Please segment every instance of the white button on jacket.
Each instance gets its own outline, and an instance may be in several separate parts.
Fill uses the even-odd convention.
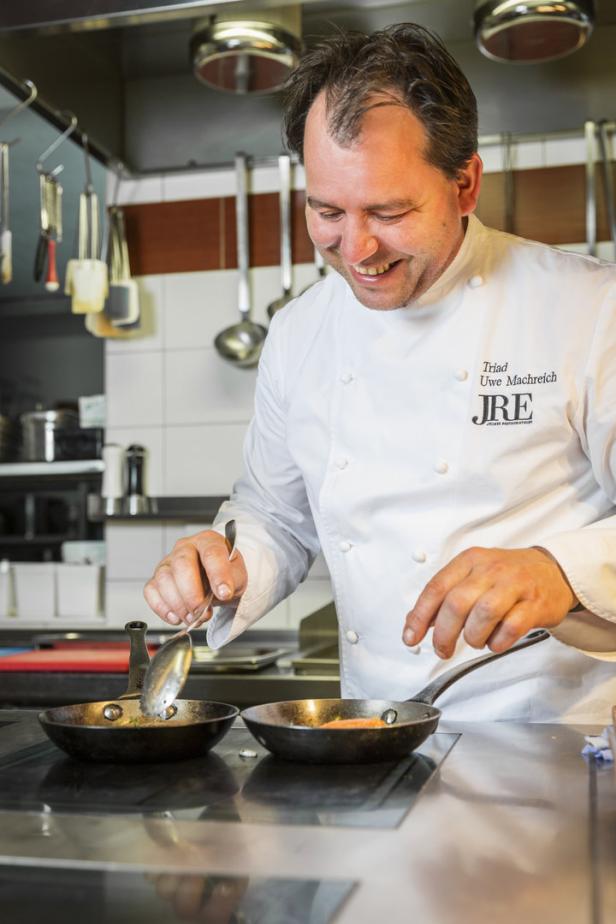
[[[358,303],[343,278],[333,272],[273,318],[259,369],[253,419],[245,443],[244,472],[218,518],[219,527],[232,515],[238,522],[238,546],[248,567],[249,585],[238,607],[221,607],[209,627],[208,642],[216,647],[235,637],[297,587],[321,547],[332,574],[336,606],[342,625],[352,624],[363,642],[351,652],[341,645],[343,696],[404,699],[451,666],[478,654],[461,641],[451,662],[439,661],[428,639],[414,658],[401,640],[405,617],[430,577],[466,547],[545,547],[556,557],[588,612],[568,615],[551,640],[474,672],[449,688],[438,704],[453,719],[575,720],[607,723],[616,695],[616,665],[608,661],[616,646],[616,268],[489,230],[471,217],[461,249],[441,278],[410,307],[391,311],[370,310]],[[351,370],[362,370],[350,389],[338,387]],[[354,459],[342,477],[334,462],[342,456]],[[438,460],[449,462],[447,477],[434,476]],[[430,560],[417,567],[417,552],[429,547]],[[341,537],[354,549],[342,555]]]

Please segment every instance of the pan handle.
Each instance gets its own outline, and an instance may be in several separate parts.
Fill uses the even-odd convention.
[[[520,640],[507,650],[502,652],[483,655],[454,667],[440,676],[414,696],[411,701],[430,705],[457,680],[476,669],[486,664],[543,641],[550,637],[550,633],[542,628],[531,632]]]
[[[125,624],[125,629],[129,636],[130,642],[129,673],[127,690],[119,699],[134,699],[140,696],[143,686],[145,676],[149,662],[149,654],[147,650],[145,639],[147,628],[147,624],[141,621],[132,621]]]

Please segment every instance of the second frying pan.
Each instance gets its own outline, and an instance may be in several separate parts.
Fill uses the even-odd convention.
[[[396,760],[408,755],[436,730],[442,712],[432,703],[455,682],[477,668],[548,639],[549,632],[536,629],[505,652],[483,655],[452,668],[407,701],[336,699],[295,700],[254,706],[240,712],[244,722],[257,741],[274,754],[287,760],[314,763],[363,763]],[[396,710],[397,718],[393,725],[369,728],[321,728],[323,724],[336,719],[368,718],[381,715],[388,709]]]

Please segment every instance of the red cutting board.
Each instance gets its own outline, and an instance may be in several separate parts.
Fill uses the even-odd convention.
[[[103,672],[124,673],[128,672],[129,655],[128,651],[114,650],[86,649],[81,648],[73,651],[64,649],[45,649],[25,652],[0,658],[0,671],[77,672]],[[154,649],[150,649],[151,655]]]

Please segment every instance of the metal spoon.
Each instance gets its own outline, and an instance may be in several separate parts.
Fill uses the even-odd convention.
[[[235,155],[237,184],[236,203],[236,217],[239,277],[238,290],[238,299],[241,321],[223,330],[215,339],[214,344],[221,357],[239,367],[246,368],[255,366],[258,362],[267,332],[266,327],[251,321],[251,303],[249,281],[249,244],[247,178],[246,157],[242,152]]]
[[[279,200],[280,204],[281,248],[280,254],[282,281],[282,295],[270,303],[267,309],[267,313],[270,319],[293,298],[291,290],[292,286],[291,223],[290,219],[291,209],[291,158],[287,155],[280,155],[278,159],[280,179],[280,191]]]
[[[156,653],[149,663],[144,680],[141,698],[141,710],[145,715],[160,716],[168,709],[178,696],[186,681],[192,661],[193,653],[191,631],[201,626],[207,619],[208,610],[215,595],[210,589],[201,614],[192,623],[171,637]],[[233,559],[236,539],[236,523],[232,518],[225,526],[225,536],[229,549],[229,561]]]

